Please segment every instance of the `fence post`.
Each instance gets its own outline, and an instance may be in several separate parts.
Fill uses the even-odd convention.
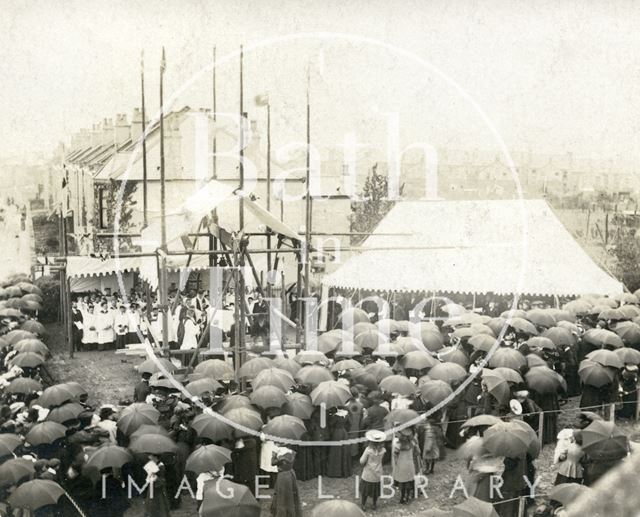
[[[519,497],[518,506],[518,511],[517,516],[520,517],[525,517],[526,504],[525,503],[525,498],[526,497],[523,496]]]
[[[616,421],[615,420],[615,403],[611,403],[609,409],[610,412],[609,416],[609,420],[612,422]]]
[[[640,415],[640,399],[639,388],[636,388],[636,403],[634,419],[636,421],[639,419]]]

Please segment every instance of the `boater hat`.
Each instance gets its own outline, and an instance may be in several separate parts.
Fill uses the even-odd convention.
[[[386,435],[383,431],[377,430],[370,430],[365,433],[365,435],[366,439],[372,442],[378,442],[376,443],[384,442],[386,439]]]

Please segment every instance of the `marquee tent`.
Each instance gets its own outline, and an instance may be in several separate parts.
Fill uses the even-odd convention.
[[[545,200],[489,200],[485,201],[406,201],[397,203],[363,244],[364,251],[350,258],[338,270],[322,279],[325,295],[329,288],[337,288],[403,292],[495,293],[505,295],[577,296],[589,293],[612,294],[624,291],[622,284],[600,268],[580,246],[557,218]]]

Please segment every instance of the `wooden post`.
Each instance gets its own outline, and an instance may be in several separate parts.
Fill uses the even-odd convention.
[[[526,510],[525,497],[520,496],[522,497],[519,497],[518,506],[518,517],[525,517],[525,508]]]
[[[544,412],[540,412],[539,415],[538,438],[542,441],[544,428]]]
[[[634,419],[637,422],[640,417],[640,395],[638,387],[636,387],[636,393],[637,397],[635,410]]]
[[[609,407],[610,415],[609,413],[609,418],[610,422],[614,422],[615,420],[615,403],[611,403]]]

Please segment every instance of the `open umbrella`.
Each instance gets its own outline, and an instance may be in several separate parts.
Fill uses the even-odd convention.
[[[82,405],[72,402],[51,409],[47,415],[46,421],[61,423],[62,424],[69,421],[77,419],[79,415],[85,411],[85,409]]]
[[[57,483],[50,480],[36,479],[24,483],[18,486],[8,498],[9,504],[14,508],[22,508],[27,509],[33,512],[45,506],[56,504],[61,496],[65,493],[64,489]]]
[[[186,385],[185,388],[192,396],[199,396],[205,393],[214,393],[223,386],[216,381],[210,378],[203,378],[191,382]]]
[[[18,446],[22,445],[23,441],[21,437],[14,434],[6,433],[4,434],[0,434],[0,457],[11,455]]]
[[[224,478],[220,478],[205,484],[202,505],[199,511],[200,517],[260,517],[261,513],[261,507],[251,492],[246,486],[234,483]]]
[[[488,427],[501,422],[500,418],[492,415],[486,414],[482,414],[473,417],[464,422],[461,427],[463,428],[470,427],[480,427],[484,426]]]
[[[352,359],[346,359],[337,362],[331,369],[332,372],[336,372],[347,371],[362,368],[363,365],[357,361]]]
[[[233,435],[233,428],[219,418],[215,416],[205,413],[196,416],[190,426],[195,430],[198,437],[202,438],[206,438],[214,442],[226,439],[231,439]]]
[[[629,450],[629,446],[628,439],[624,432],[612,422],[601,420],[596,420],[580,432],[583,440],[582,448],[588,454],[590,458],[597,460],[613,460],[626,457]]]
[[[636,347],[640,345],[640,325],[634,322],[626,321],[627,322],[622,322],[616,325],[614,329],[615,333],[620,337],[626,346]]]
[[[531,322],[535,325],[542,327],[548,328],[553,327],[556,323],[556,319],[552,315],[545,311],[541,309],[533,309],[526,312],[525,318]]]
[[[9,385],[6,389],[8,393],[21,394],[27,394],[36,392],[42,390],[42,384],[34,379],[26,377],[17,377],[11,381]]]
[[[26,435],[25,441],[32,445],[52,444],[53,442],[66,436],[67,428],[56,422],[46,421],[35,424]]]
[[[469,328],[474,332],[474,335],[481,334],[485,334],[496,337],[495,336],[495,334],[492,329],[488,326],[482,323],[472,323]]]
[[[632,319],[638,316],[640,316],[640,308],[636,305],[624,305],[618,309],[623,314],[624,314],[627,319]]]
[[[556,322],[563,321],[568,321],[574,323],[576,322],[576,316],[572,312],[562,309],[550,308],[545,311],[552,315]]]
[[[272,418],[262,429],[262,433],[273,438],[276,442],[278,438],[282,438],[290,440],[299,440],[306,431],[306,427],[301,419],[290,415],[282,415]]]
[[[613,309],[607,308],[600,312],[598,316],[598,320],[611,321],[622,321],[628,319],[625,313],[617,308]]]
[[[408,336],[400,336],[392,344],[393,349],[400,355],[405,355],[411,352],[416,351],[426,351],[426,350],[421,340]]]
[[[117,422],[117,425],[120,430],[127,435],[132,434],[139,427],[144,424],[155,424],[159,421],[160,413],[152,406],[145,403],[134,403],[122,410],[121,414]]]
[[[346,329],[350,328],[357,323],[364,322],[370,322],[368,314],[363,310],[359,308],[350,308],[342,311],[339,318],[340,320],[340,325],[342,329]]]
[[[114,445],[106,445],[95,450],[89,457],[86,463],[87,466],[95,467],[99,471],[106,468],[120,468],[127,463],[133,461],[133,456],[126,448]]]
[[[387,429],[413,421],[416,421],[420,416],[418,412],[414,410],[407,408],[398,408],[391,411],[384,417],[385,425]]]
[[[542,334],[542,337],[550,339],[556,346],[561,347],[570,346],[574,346],[577,342],[576,338],[568,329],[561,327],[556,326],[545,330]]]
[[[352,328],[351,332],[356,336],[361,333],[364,332],[373,330],[378,332],[379,328],[376,324],[369,322],[357,322]]]
[[[571,503],[579,498],[584,496],[589,493],[590,489],[588,486],[575,483],[562,483],[551,488],[548,495],[549,499],[560,503],[565,507],[569,506]]]
[[[32,312],[36,312],[42,310],[42,308],[41,304],[35,301],[29,300],[22,300],[22,309],[23,311]]]
[[[302,367],[298,362],[291,358],[285,357],[279,357],[272,360],[273,364],[275,367],[286,371],[295,376],[295,375]]]
[[[260,407],[261,409],[276,408],[282,407],[286,401],[285,391],[276,386],[268,385],[263,385],[253,391],[250,395],[250,399],[253,405]]]
[[[29,278],[25,276],[17,277],[20,279],[16,285],[22,292],[27,293],[31,293],[35,294],[42,295],[42,292],[40,288],[33,284]]]
[[[393,334],[397,334],[401,331],[400,326],[395,320],[389,319],[381,319],[376,322],[375,325],[380,332],[389,337]]]
[[[336,350],[342,341],[342,336],[338,334],[331,334],[327,332],[319,336],[317,342],[317,347],[319,351],[326,354],[332,352]]]
[[[410,351],[400,361],[405,368],[420,370],[435,367],[440,362],[430,354],[425,351]]]
[[[30,352],[25,352],[23,353],[19,353],[10,360],[10,363],[15,366],[18,366],[22,368],[26,367],[30,368],[34,368],[44,364],[45,358],[41,355],[36,353]]]
[[[231,451],[223,447],[211,444],[198,447],[189,456],[186,461],[185,470],[198,474],[211,471],[219,472],[226,464],[231,462]]]
[[[0,309],[0,317],[5,318],[13,318],[18,319],[22,317],[22,313],[18,310],[13,308],[4,308]]]
[[[628,304],[639,304],[639,297],[635,294],[627,292],[622,292],[624,293],[619,293],[613,296],[613,299],[621,303]]]
[[[376,363],[371,363],[365,366],[363,369],[364,372],[372,374],[376,379],[376,381],[379,383],[386,377],[393,375],[394,373],[387,363],[381,362],[374,362]]]
[[[448,383],[442,380],[430,380],[425,382],[420,386],[419,390],[422,397],[424,399],[434,406],[445,400],[453,394],[453,390]]]
[[[449,346],[441,349],[437,352],[438,357],[441,361],[446,362],[450,362],[455,363],[463,367],[463,368],[467,368],[469,363],[469,359],[466,353],[458,347],[454,346]]]
[[[563,305],[563,309],[568,311],[576,315],[586,315],[593,305],[592,303],[586,300],[582,299],[576,299],[578,300],[573,300]]]
[[[636,349],[624,347],[625,348],[621,348],[614,350],[619,359],[625,364],[632,364],[636,365],[640,364],[640,351],[636,350]]]
[[[156,454],[156,455],[174,452],[177,450],[177,446],[173,440],[169,437],[157,434],[145,434],[136,438],[130,443],[129,448],[132,451],[137,453]]]
[[[364,349],[372,350],[376,350],[381,344],[389,342],[389,338],[380,332],[376,329],[369,329],[371,330],[366,330],[356,335],[354,339],[354,343]]]
[[[36,293],[27,293],[22,296],[22,299],[26,301],[28,300],[31,301],[35,301],[41,304],[43,300],[42,296]],[[35,320],[31,320],[29,321],[34,321],[35,323]]]
[[[441,380],[451,384],[452,382],[459,381],[465,378],[467,374],[466,369],[455,363],[441,363],[434,366],[428,373],[429,378],[433,380]]]
[[[531,353],[526,356],[526,359],[528,368],[541,367],[548,367],[548,365],[546,361],[538,355]]]
[[[619,304],[618,303],[615,299],[607,297],[598,297],[600,298],[595,298],[593,301],[594,305],[598,305],[605,306],[612,308],[616,308]]]
[[[37,337],[34,333],[24,330],[17,329],[11,331],[7,333],[4,337],[9,343],[14,344],[24,339],[37,339]]]
[[[286,392],[295,384],[294,377],[288,371],[277,368],[270,368],[263,370],[256,376],[252,382],[254,390],[263,386],[274,386]]]
[[[21,353],[30,352],[39,354],[45,357],[50,356],[50,351],[48,347],[41,341],[36,339],[28,339],[20,341],[14,345],[14,349]]]
[[[27,320],[21,324],[20,328],[26,331],[31,332],[39,336],[46,336],[46,331],[44,325],[37,321],[33,320]],[[31,295],[26,295],[29,296]]]
[[[263,425],[262,419],[259,413],[254,410],[246,408],[238,408],[226,412],[224,416],[232,421],[234,429],[235,436],[244,436],[248,432],[241,428],[246,428],[255,431],[260,430]]]
[[[518,370],[527,364],[526,358],[518,351],[512,348],[503,347],[496,350],[489,359],[489,366],[494,367],[504,367]]]
[[[343,383],[336,381],[323,381],[311,393],[311,397],[312,403],[316,406],[323,404],[328,408],[343,406],[352,396],[348,387]]]
[[[155,357],[156,358],[150,358],[144,361],[139,365],[138,365],[137,369],[140,374],[144,373],[153,374],[161,371],[160,366],[162,366],[167,372],[172,373],[176,370],[176,366],[170,361],[168,359]]]
[[[453,327],[460,326],[470,325],[474,323],[482,323],[482,317],[478,314],[471,312],[467,312],[462,314],[454,316],[444,321],[444,325]]]
[[[484,447],[495,456],[503,456],[516,458],[524,455],[527,451],[531,441],[528,432],[513,422],[500,422],[488,428],[484,434]]]
[[[310,365],[317,364],[326,366],[330,364],[329,359],[322,352],[313,350],[303,350],[295,356],[295,360],[302,365],[308,364]]]
[[[135,430],[129,437],[130,441],[145,434],[157,434],[165,436],[169,436],[169,432],[163,427],[159,425],[147,424],[143,424]]]
[[[235,376],[234,372],[231,366],[223,360],[217,359],[209,359],[199,363],[195,368],[193,372],[204,375],[218,381],[223,380],[232,380]]]
[[[352,370],[349,372],[349,376],[351,379],[353,384],[357,384],[365,386],[369,390],[378,390],[378,381],[375,375],[363,369],[358,369],[356,370]]]
[[[248,408],[253,409],[252,404],[248,396],[237,394],[232,394],[234,395],[229,395],[224,398],[220,411],[223,414],[228,411],[239,408]]]
[[[274,367],[271,360],[264,357],[257,357],[249,360],[240,367],[238,371],[238,375],[240,378],[251,379],[255,378],[261,371]]]
[[[497,318],[492,318],[488,321],[485,324],[493,330],[495,336],[498,336],[506,325],[506,319],[501,317],[495,317]]]
[[[506,319],[521,318],[525,318],[526,316],[526,311],[519,309],[510,309],[505,311],[500,314],[500,317]]]
[[[56,384],[45,389],[37,400],[37,404],[43,407],[48,408],[61,405],[76,398],[74,394],[67,384]]]
[[[393,375],[384,378],[380,383],[380,389],[388,393],[397,393],[406,396],[412,395],[416,392],[417,388],[408,378],[402,375]]]
[[[556,350],[556,346],[554,342],[550,338],[539,336],[535,336],[526,341],[526,344],[531,348],[536,348],[544,350]]]
[[[420,339],[425,348],[429,351],[434,352],[440,350],[444,345],[444,339],[440,332],[432,329],[427,328],[421,330],[420,335]]]
[[[1,350],[6,347],[10,346],[10,344],[4,337],[0,337],[0,350]]]
[[[540,394],[549,394],[558,392],[562,385],[557,373],[546,366],[539,366],[541,367],[531,368],[525,375],[526,382],[528,387]]]
[[[507,404],[510,398],[510,387],[506,379],[499,374],[494,372],[493,370],[483,369],[482,372],[482,382],[486,385],[488,393],[492,395],[496,400],[502,404]]]
[[[510,368],[498,367],[491,370],[502,377],[508,382],[516,384],[523,383],[524,381],[521,375],[516,371]]]
[[[585,384],[596,387],[601,387],[612,382],[613,382],[613,374],[605,367],[600,364],[585,358],[580,364],[578,371],[579,376],[582,382]]]
[[[26,477],[32,477],[35,472],[34,464],[31,460],[20,458],[15,458],[4,462],[5,463],[0,464],[0,487],[16,484]]]
[[[453,517],[498,517],[498,514],[491,503],[483,501],[474,497],[467,498],[461,503],[453,507]]]
[[[480,350],[485,352],[489,352],[496,342],[496,338],[492,336],[485,334],[479,334],[469,338],[468,343],[476,350]]]
[[[604,349],[599,349],[591,352],[585,357],[604,366],[607,366],[618,369],[624,366],[623,362],[616,353],[610,350]]]
[[[305,420],[309,419],[313,413],[314,409],[310,396],[300,393],[295,392],[286,394],[287,400],[282,408],[284,413]]]
[[[528,424],[522,420],[514,419],[510,421],[517,426],[520,427],[528,433],[530,441],[530,443],[527,450],[527,454],[531,456],[534,459],[538,458],[542,448],[542,445],[539,439],[535,430]]]
[[[515,317],[510,320],[507,320],[506,324],[511,327],[517,331],[527,334],[532,335],[538,335],[538,332],[534,325],[529,321],[523,318],[519,317]]]
[[[311,517],[326,517],[330,516],[351,517],[365,517],[365,513],[354,503],[349,501],[344,500],[334,499],[335,500],[325,501],[314,507],[311,513]]]
[[[624,346],[622,339],[618,335],[611,331],[603,329],[590,329],[583,335],[583,341],[593,345],[602,347],[609,346],[616,348],[620,348]]]
[[[306,366],[297,372],[296,377],[301,383],[314,387],[319,385],[321,382],[333,380],[334,378],[331,372],[327,368],[317,365],[309,365],[311,366]]]

